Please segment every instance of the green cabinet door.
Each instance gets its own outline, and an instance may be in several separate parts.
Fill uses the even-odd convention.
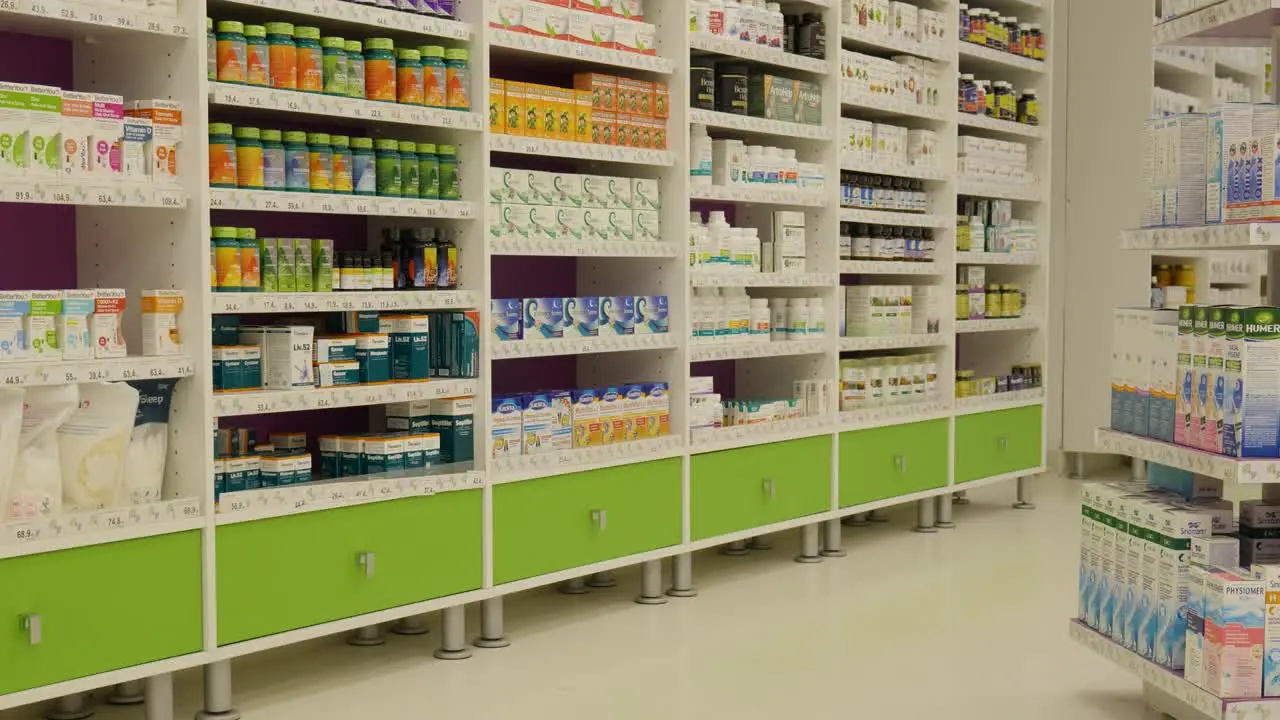
[[[217,527],[217,634],[219,644],[227,644],[480,588],[483,579],[481,490],[467,490],[346,507]]]
[[[186,532],[0,560],[0,695],[200,651],[202,647],[202,560],[200,531]]]
[[[1038,467],[1042,464],[1042,405],[956,417],[955,454],[956,483],[961,483]]]
[[[679,544],[682,525],[681,501],[682,459],[675,458],[497,485],[493,491],[494,579],[496,585]]]
[[[493,488],[493,575],[495,585],[613,559],[680,543],[681,515],[681,459],[662,460],[503,484]]]
[[[949,419],[931,421],[842,433],[839,439],[839,487],[841,507],[849,507],[946,486],[948,482],[949,440]]]
[[[826,511],[831,509],[832,439],[829,435],[798,440],[695,455],[691,461],[691,508],[692,539],[699,540],[764,526]]]

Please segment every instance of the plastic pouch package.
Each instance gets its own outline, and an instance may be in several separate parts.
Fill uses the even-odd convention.
[[[121,503],[135,505],[161,501],[162,496],[169,432],[170,407],[177,379],[135,381],[127,383],[138,391],[139,397],[121,481],[122,488]]]
[[[24,390],[15,388],[0,388],[0,521],[16,518],[12,496],[12,483],[16,462],[18,444],[22,423]]]
[[[16,520],[60,513],[62,508],[62,477],[59,459],[57,433],[59,428],[77,408],[80,399],[77,385],[29,387],[23,400],[21,427],[10,495],[10,511]]]
[[[63,498],[65,503],[79,510],[93,510],[118,505],[121,501],[121,476],[138,407],[139,391],[125,383],[98,383],[80,385],[80,401],[77,408],[57,431],[59,453],[63,483]]]

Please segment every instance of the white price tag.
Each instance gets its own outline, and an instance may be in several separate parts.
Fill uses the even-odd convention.
[[[223,494],[219,503],[219,511],[228,514],[234,514],[245,513],[251,510],[252,504],[248,493],[238,493]]]
[[[6,544],[21,544],[33,542],[40,539],[42,532],[42,528],[38,525],[34,523],[16,523],[5,525],[3,538]]]
[[[119,530],[125,528],[127,523],[126,514],[123,509],[110,509],[95,513],[91,518],[91,525],[95,526],[98,531],[110,530]]]
[[[175,518],[190,520],[198,518],[202,515],[201,511],[200,500],[193,498],[173,502],[171,505]]]

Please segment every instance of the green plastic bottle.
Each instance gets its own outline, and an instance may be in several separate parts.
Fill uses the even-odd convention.
[[[310,192],[310,158],[306,132],[300,131],[285,131],[284,136],[284,144],[286,155],[286,190],[294,192]]]
[[[440,187],[439,196],[441,200],[460,200],[460,172],[456,146],[450,145],[438,145],[436,154],[439,161],[440,175],[439,183]]]
[[[401,170],[401,197],[419,199],[419,170],[416,143],[411,141],[399,141],[399,147]]]
[[[402,197],[402,184],[399,145],[395,139],[378,139],[375,144],[376,152],[376,183],[378,196],[393,197]]]
[[[439,192],[440,170],[439,161],[436,155],[436,145],[432,143],[418,143],[417,148],[419,183],[419,197],[423,199],[439,199]]]
[[[333,192],[333,156],[330,135],[326,133],[307,133],[307,141],[309,152],[310,184],[310,191],[326,193]]]
[[[347,40],[344,47],[347,57],[347,77],[348,85],[346,95],[351,98],[365,99],[365,63],[361,41],[357,40]]]
[[[326,95],[346,96],[348,90],[348,74],[346,44],[344,39],[340,37],[323,37],[321,41],[323,57],[323,90]]]
[[[333,135],[331,139],[333,174],[333,192],[340,194],[353,194],[352,165],[353,156],[349,144],[350,140],[348,136],[342,135]]]
[[[320,31],[318,27],[302,26],[295,26],[294,31],[294,41],[296,46],[297,66],[297,90],[305,92],[322,93],[324,89],[323,58],[323,51],[320,41]]]
[[[373,148],[373,139],[365,137],[357,137],[350,141],[352,152],[352,179],[353,191],[354,195],[371,196],[377,195],[377,175],[375,154]]]
[[[287,164],[281,130],[265,129],[261,131],[264,189],[276,191],[283,191],[287,188],[285,179]]]

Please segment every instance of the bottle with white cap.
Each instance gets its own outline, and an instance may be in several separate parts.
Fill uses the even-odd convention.
[[[787,322],[788,328],[787,339],[791,341],[802,341],[808,339],[809,313],[809,304],[807,298],[792,298],[787,300]]]
[[[768,46],[772,49],[783,51],[783,37],[785,30],[785,22],[783,14],[780,7],[780,3],[774,2],[770,2],[766,4],[768,16]]]
[[[707,224],[708,236],[708,251],[709,269],[718,270],[728,269],[731,258],[731,239],[732,229],[727,222],[724,211],[712,211]]]
[[[788,315],[788,304],[786,298],[769,298],[768,303],[770,314],[770,340],[775,342],[788,340],[790,329]]]
[[[820,297],[815,297],[808,300],[808,333],[811,337],[815,335],[820,336],[825,335],[825,307],[824,300]]]
[[[746,148],[746,158],[745,169],[748,175],[748,183],[752,185],[762,184],[764,180],[765,170],[765,163],[763,157],[763,146],[749,145]]]

